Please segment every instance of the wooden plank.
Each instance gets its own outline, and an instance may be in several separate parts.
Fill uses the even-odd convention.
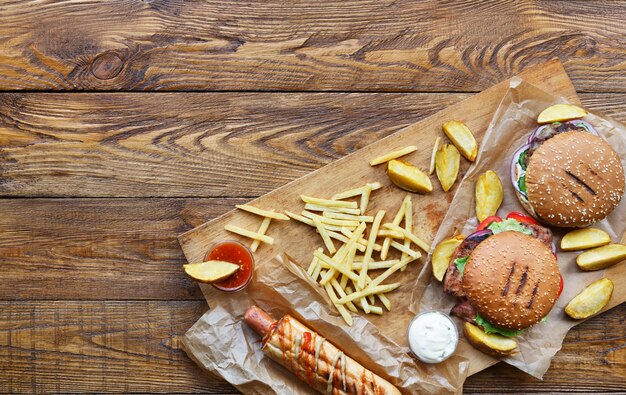
[[[223,381],[208,376],[190,360],[180,346],[180,337],[207,309],[205,301],[110,302],[0,302],[0,393],[15,393],[130,392],[187,392],[206,391],[212,393],[232,392],[232,387]]]
[[[2,272],[0,284],[0,300],[45,299],[51,300],[66,299],[100,300],[108,299],[203,299],[199,287],[183,274],[181,267],[184,260],[176,235],[223,213],[245,201],[236,199],[1,199],[0,204],[0,251]]]
[[[4,93],[0,98],[0,196],[33,196],[132,197],[149,196],[256,197],[268,192],[390,134],[470,95],[464,94],[364,94],[240,93],[90,94],[73,95],[26,93]],[[626,96],[622,94],[582,94],[582,102],[592,110],[599,110],[626,122]]]
[[[238,392],[227,383],[204,372],[186,357],[180,346],[180,337],[207,308],[204,301],[67,301],[61,302],[39,301],[0,302],[0,393],[130,392],[171,393],[202,392],[216,394],[233,394]],[[568,390],[581,392],[620,391],[626,386],[626,349],[622,346],[626,340],[626,328],[623,324],[626,306],[620,306],[573,329],[566,338],[562,350],[556,357],[544,381],[538,381],[513,368],[501,364],[469,378],[464,388],[466,393],[543,392],[560,392]]]
[[[393,1],[361,0],[340,1],[264,2],[263,7],[252,6],[246,1],[213,1],[204,2],[117,0],[95,4],[85,1],[6,2],[0,10],[0,90],[21,89],[196,90],[480,91],[532,64],[538,64],[557,57],[562,60],[579,90],[600,91],[626,91],[626,69],[626,3],[622,1],[458,1],[450,2],[402,0]]]

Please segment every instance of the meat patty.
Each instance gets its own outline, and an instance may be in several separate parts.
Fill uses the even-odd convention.
[[[444,291],[448,294],[460,297],[464,296],[461,285],[462,275],[455,266],[455,259],[469,256],[474,249],[482,240],[469,239],[465,239],[456,249],[452,257],[444,279]]]
[[[524,227],[532,232],[532,235],[541,241],[552,250],[553,236],[552,231],[548,228],[536,224],[522,223]]]
[[[456,316],[460,318],[464,321],[472,323],[475,323],[475,318],[477,314],[476,310],[474,308],[466,298],[459,298],[457,304],[451,309],[450,314]]]
[[[560,133],[568,132],[573,131],[580,131],[584,132],[588,131],[584,128],[576,125],[572,123],[562,123],[558,125],[549,125],[544,128],[538,133],[536,134],[531,142],[530,148],[526,151],[525,162],[527,168],[529,163],[530,158],[542,143],[555,136]]]

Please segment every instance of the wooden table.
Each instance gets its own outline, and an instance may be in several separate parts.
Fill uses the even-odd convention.
[[[175,236],[230,209],[235,204],[259,196],[512,75],[526,67],[559,57],[573,80],[585,106],[626,122],[626,1],[461,1],[457,2],[356,0],[323,2],[163,1],[114,0],[106,2],[0,2],[0,327],[0,392],[180,392],[237,393],[228,383],[202,373],[180,349],[180,336],[208,309],[198,287],[180,272],[184,259]],[[543,383],[501,364],[469,378],[465,387],[467,393],[554,391],[617,391],[626,389],[626,306],[622,305],[571,330]]]

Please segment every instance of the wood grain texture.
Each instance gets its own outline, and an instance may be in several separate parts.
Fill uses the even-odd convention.
[[[184,258],[176,237],[181,233],[224,213],[243,201],[239,199],[0,199],[0,262],[2,274],[0,284],[0,300],[24,300],[35,299],[58,300],[66,299],[83,300],[164,299],[203,299],[199,287],[183,273],[181,268]]]
[[[227,383],[205,373],[188,359],[180,348],[179,338],[207,308],[204,301],[22,301],[0,303],[0,393],[124,392],[179,393],[200,392],[218,394],[234,394],[238,392]],[[562,350],[556,357],[544,381],[535,380],[515,369],[502,365],[498,365],[469,378],[464,389],[466,393],[535,392],[560,392],[568,390],[579,392],[620,391],[626,387],[626,306],[620,306],[573,329],[566,338]]]
[[[626,91],[626,1],[465,1],[357,0],[324,2],[298,1],[294,2],[272,1],[259,5],[247,1],[119,0],[104,2],[48,1],[5,1],[0,9],[0,89],[9,90],[232,90],[436,91],[479,91],[509,77],[525,67],[558,57],[562,60],[579,91]]]
[[[399,130],[469,96],[465,94],[440,94],[238,93],[88,94],[71,94],[3,93],[0,97],[0,196],[33,197],[151,197],[257,197]],[[626,94],[580,94],[583,105],[594,111],[600,111],[626,122]],[[421,149],[431,150],[430,142]]]

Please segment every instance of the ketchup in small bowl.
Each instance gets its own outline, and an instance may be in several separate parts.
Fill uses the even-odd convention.
[[[243,289],[251,280],[254,267],[254,258],[248,247],[236,241],[227,241],[216,242],[206,255],[205,261],[214,260],[218,260],[228,262],[241,266],[234,274],[226,279],[216,283],[210,284],[221,291],[230,292],[237,291]]]

